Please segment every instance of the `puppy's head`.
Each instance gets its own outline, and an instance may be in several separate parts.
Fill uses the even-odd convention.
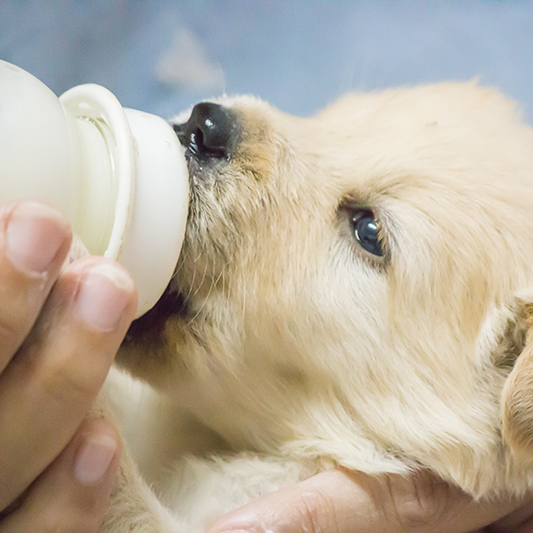
[[[175,121],[177,134],[186,149],[191,185],[190,213],[185,241],[175,275],[160,305],[132,328],[120,359],[135,372],[170,391],[234,444],[310,457],[328,457],[346,466],[372,472],[401,472],[422,465],[478,494],[509,484],[518,490],[528,483],[528,476],[517,465],[500,433],[500,396],[507,377],[526,342],[529,288],[533,285],[533,134],[518,119],[513,106],[496,92],[468,84],[442,84],[436,86],[348,96],[312,119],[289,117],[250,97],[201,104]]]

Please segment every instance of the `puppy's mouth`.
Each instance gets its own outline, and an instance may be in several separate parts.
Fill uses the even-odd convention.
[[[239,121],[232,110],[215,103],[203,102],[194,107],[186,123],[172,125],[181,144],[186,150],[185,154],[188,164],[191,194],[195,194],[194,188],[204,181],[205,167],[210,167],[216,164],[230,161],[235,147],[240,137]],[[149,341],[153,343],[163,339],[167,321],[172,318],[182,318],[188,315],[187,299],[170,283],[155,306],[142,316],[132,322],[124,340],[124,344],[130,344]],[[189,210],[189,219],[192,215]]]
[[[154,341],[161,340],[164,334],[166,323],[170,318],[184,316],[187,314],[187,307],[185,298],[169,284],[157,303],[150,310],[140,317],[132,322],[127,332],[123,344],[139,343],[147,340]]]

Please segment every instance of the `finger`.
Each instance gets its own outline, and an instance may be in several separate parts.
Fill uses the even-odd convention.
[[[475,502],[463,492],[428,475],[408,479],[397,476],[390,476],[384,479],[360,474],[349,474],[341,470],[321,473],[295,486],[283,489],[249,504],[221,518],[209,529],[209,533],[237,532],[264,533],[271,531],[278,533],[293,533],[297,531],[312,531],[318,533],[397,533],[401,532],[418,533],[466,533],[482,527],[505,515],[518,506],[520,502],[512,500],[486,503]]]
[[[71,236],[67,221],[52,207],[34,202],[19,202],[3,208],[0,212],[0,372],[4,369],[30,330],[68,252],[71,240]]]
[[[487,527],[484,533],[531,533],[533,530],[533,506],[531,502],[526,502],[526,503],[508,515]]]
[[[133,282],[122,267],[102,258],[86,258],[73,263],[58,280],[32,332],[15,357],[0,377],[0,433],[2,440],[0,455],[0,509],[4,508],[15,498],[20,495],[60,452],[72,437],[101,387],[121,341],[135,313],[136,299]]]
[[[30,531],[48,531],[56,533],[97,532],[102,522],[114,484],[119,462],[119,437],[116,431],[103,420],[93,419],[84,422],[72,440],[61,454],[36,481],[30,488],[19,507],[0,522],[0,529],[12,533],[26,533]]]

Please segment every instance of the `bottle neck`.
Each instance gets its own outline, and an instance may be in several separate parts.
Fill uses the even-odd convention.
[[[77,204],[72,222],[73,231],[78,235],[91,255],[103,255],[108,248],[114,224],[116,206],[118,194],[118,181],[114,171],[116,164],[114,160],[114,139],[106,123],[88,118],[70,117],[70,125],[73,132],[73,140],[74,164],[76,168],[72,175],[78,176],[76,199]]]

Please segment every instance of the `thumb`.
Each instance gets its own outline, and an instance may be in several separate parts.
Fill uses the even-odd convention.
[[[212,525],[207,533],[291,533],[307,531],[329,533],[398,533],[402,531],[413,533],[466,533],[485,526],[504,516],[524,502],[510,499],[498,502],[477,502],[459,489],[449,485],[427,473],[416,474],[408,478],[394,475],[377,477],[340,470],[321,473],[303,482],[268,495],[224,516]]]

